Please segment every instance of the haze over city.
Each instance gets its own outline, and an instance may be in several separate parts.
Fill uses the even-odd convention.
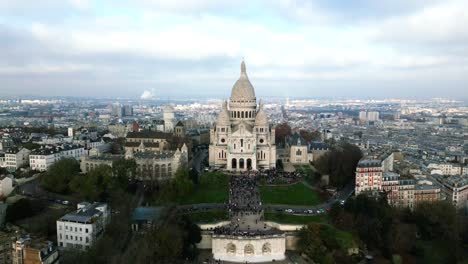
[[[468,264],[468,0],[77,0],[0,0],[0,264],[224,264],[247,263],[272,264]]]
[[[16,0],[1,0],[0,8],[0,96],[56,96],[150,98],[212,97],[227,98],[240,61],[245,57],[250,73],[250,78],[260,96],[298,97],[401,98],[420,98],[443,97],[461,99],[468,97],[465,91],[468,80],[468,28],[467,1],[455,0],[405,1],[401,0],[371,1],[245,1],[153,1],[147,0],[125,1],[51,0],[38,1]]]

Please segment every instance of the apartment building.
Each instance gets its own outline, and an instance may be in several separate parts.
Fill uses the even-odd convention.
[[[107,204],[103,203],[90,203],[85,202],[77,204],[77,211],[69,213],[57,220],[57,236],[58,246],[62,248],[72,248],[80,250],[87,250],[103,233],[107,224],[110,219],[110,210]]]

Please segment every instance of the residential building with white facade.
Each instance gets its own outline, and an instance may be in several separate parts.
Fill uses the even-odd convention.
[[[25,148],[10,148],[12,149],[8,149],[5,153],[5,160],[6,168],[10,171],[15,171],[20,168],[23,167],[27,166],[29,163],[29,155],[31,151]]]
[[[451,176],[468,174],[468,166],[464,166],[460,164],[456,163],[430,163],[428,166],[429,169],[432,169],[431,173],[434,174],[450,175]]]
[[[82,250],[87,250],[103,233],[107,224],[110,219],[110,210],[107,204],[103,203],[94,203],[92,204],[85,202],[77,204],[77,211],[69,213],[60,218],[56,223],[57,225],[57,236],[58,246],[62,248],[72,248]]]
[[[13,190],[13,182],[12,175],[8,176],[4,176],[0,177],[0,196],[3,197],[7,197]]]
[[[51,165],[52,165],[57,161],[64,158],[73,158],[78,160],[86,153],[83,146],[77,145],[73,145],[66,144],[59,146],[44,146],[31,152],[29,156],[29,163],[32,170],[43,171],[47,171]]]
[[[374,159],[361,159],[358,164],[356,170],[356,182],[355,191],[356,195],[362,192],[380,192],[382,189],[382,177],[383,179],[382,163],[380,160]]]
[[[442,193],[446,196],[448,200],[452,202],[455,207],[460,208],[468,208],[468,174],[460,175],[447,177],[442,175],[431,175],[436,181],[441,188]]]

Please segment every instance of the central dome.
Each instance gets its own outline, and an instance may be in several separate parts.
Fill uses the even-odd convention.
[[[246,67],[244,61],[242,61],[241,66],[241,74],[239,79],[237,80],[232,89],[231,96],[231,101],[246,100],[255,100],[255,92],[253,87],[248,78],[246,71]]]

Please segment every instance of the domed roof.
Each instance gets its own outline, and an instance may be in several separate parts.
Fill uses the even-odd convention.
[[[256,126],[268,126],[269,123],[268,120],[266,113],[263,108],[263,104],[260,104],[259,111],[257,113],[255,123]]]
[[[227,107],[227,102],[224,102],[223,105],[221,112],[220,112],[216,122],[216,125],[221,126],[226,126],[230,125],[230,118],[229,113]]]
[[[239,79],[237,80],[232,89],[231,96],[231,100],[243,100],[247,99],[248,100],[255,99],[255,92],[253,87],[248,78],[246,71],[246,67],[244,61],[242,61],[241,66],[241,74]]]

